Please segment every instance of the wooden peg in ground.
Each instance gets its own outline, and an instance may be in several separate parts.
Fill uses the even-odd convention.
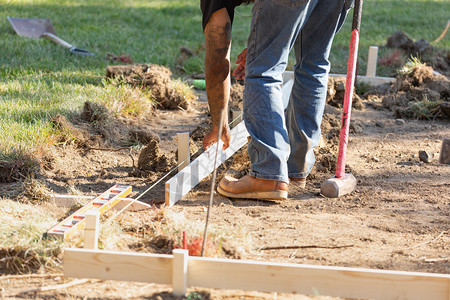
[[[450,164],[450,138],[444,138],[441,149],[440,154],[439,162],[442,164]]]

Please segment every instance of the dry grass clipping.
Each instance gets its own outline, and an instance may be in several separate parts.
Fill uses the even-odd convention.
[[[57,269],[60,262],[60,258],[62,243],[58,241],[44,239],[44,232],[58,221],[52,217],[41,207],[31,204],[21,203],[7,199],[0,199],[0,217],[2,221],[0,225],[0,273],[7,274],[17,274],[34,272],[53,271]]]

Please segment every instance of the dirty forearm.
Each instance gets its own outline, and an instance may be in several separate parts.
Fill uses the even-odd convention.
[[[224,120],[222,126],[228,122],[227,113],[228,100],[230,95],[230,56],[231,34],[231,25],[228,21],[224,26],[211,24],[205,28],[206,53],[205,60],[205,67],[206,87],[213,129],[218,131],[221,113],[223,114]]]

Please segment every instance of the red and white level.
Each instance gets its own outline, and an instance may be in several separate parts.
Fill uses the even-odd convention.
[[[84,230],[86,218],[86,213],[91,212],[97,212],[101,215],[125,198],[133,191],[131,186],[117,184],[112,187],[93,200],[59,223],[46,232],[48,237],[61,238],[65,240],[72,236],[79,231]]]

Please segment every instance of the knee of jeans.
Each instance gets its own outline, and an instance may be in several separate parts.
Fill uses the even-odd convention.
[[[305,59],[302,66],[296,69],[296,76],[310,80],[314,84],[318,84],[322,85],[327,83],[328,79],[328,75],[330,68],[329,64],[325,65],[320,62],[324,60],[318,60],[310,59],[312,60]]]

